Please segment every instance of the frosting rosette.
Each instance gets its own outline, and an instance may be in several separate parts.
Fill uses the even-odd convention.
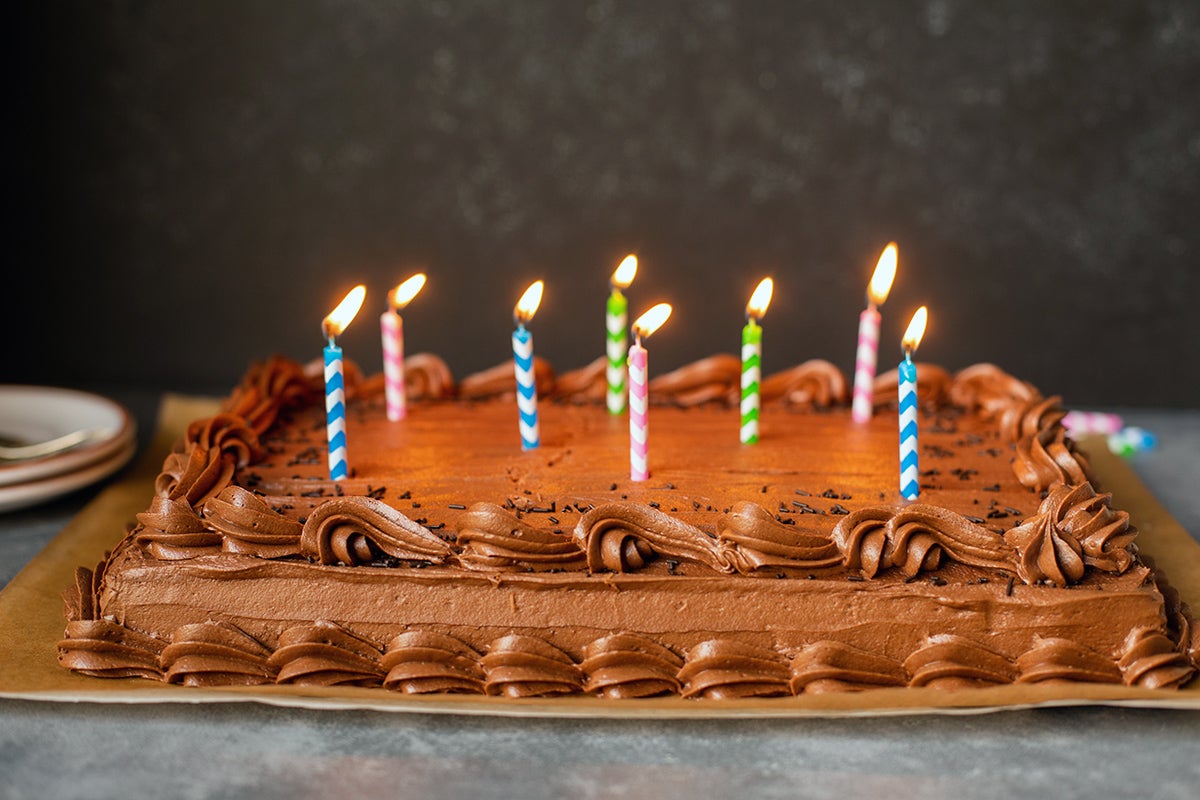
[[[1023,486],[1034,491],[1042,491],[1057,483],[1077,484],[1091,481],[1091,475],[1087,462],[1081,454],[1077,452],[1062,426],[1053,426],[1025,436],[1016,442],[1016,456],[1012,465],[1014,473]]]
[[[1002,655],[981,644],[953,634],[932,636],[904,661],[904,666],[911,676],[910,686],[929,686],[944,689],[972,688],[1009,683],[1017,676],[1012,664]]]
[[[908,676],[901,664],[885,656],[867,651],[844,643],[829,641],[822,641],[807,646],[800,651],[792,661],[792,676],[790,685],[793,694],[799,695],[802,691],[813,694],[835,691],[857,691],[871,688],[893,686],[905,686],[908,682]]]
[[[260,436],[273,425],[282,409],[297,406],[310,401],[318,395],[319,389],[296,362],[277,356],[263,362],[254,364],[243,380],[222,406],[222,411],[241,417]]]
[[[1110,495],[1098,495],[1087,482],[1075,486],[1055,485],[1040,505],[1037,513],[1003,535],[1018,553],[1018,573],[1026,583],[1047,582],[1057,586],[1064,586],[1081,580],[1087,566],[1115,573],[1122,573],[1133,563],[1133,554],[1129,548],[1136,536],[1136,530],[1128,526],[1128,513],[1112,511],[1108,503]]]
[[[607,389],[607,380],[606,376],[607,356],[600,356],[584,367],[559,375],[555,382],[553,395],[555,399],[573,403],[598,403],[604,400]]]
[[[964,368],[955,375],[949,389],[949,396],[952,403],[970,412],[979,412],[985,419],[990,419],[1002,413],[1015,404],[1024,404],[1039,398],[1039,394],[1033,386],[1014,377],[991,363],[981,363]]]
[[[758,504],[743,501],[735,504],[727,514],[722,515],[718,522],[718,540],[734,545],[731,553],[739,572],[748,573],[757,569],[790,567],[814,569],[841,565],[843,559],[836,543],[823,533],[806,531],[795,525],[784,525]]]
[[[173,499],[183,499],[193,507],[202,506],[205,501],[218,493],[230,483],[237,468],[242,467],[261,457],[258,434],[238,415],[223,413],[206,420],[199,420],[189,425],[182,442],[167,458],[156,482],[157,492]]]

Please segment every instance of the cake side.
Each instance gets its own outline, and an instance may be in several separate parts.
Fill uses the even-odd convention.
[[[1056,679],[1180,686],[1193,672],[1186,617],[1156,590],[1153,575],[1136,557],[1129,520],[1090,487],[1086,463],[1063,435],[1057,403],[993,368],[981,365],[954,376],[921,365],[928,462],[920,505],[893,503],[894,468],[877,440],[894,436],[894,419],[847,439],[842,376],[821,361],[764,380],[764,391],[781,409],[753,454],[709,448],[737,418],[710,403],[728,398],[734,386],[727,359],[718,357],[662,377],[656,395],[673,403],[655,418],[662,463],[645,487],[607,478],[627,471],[613,419],[573,405],[596,395],[595,366],[559,378],[543,375],[544,390],[565,400],[548,408],[543,452],[515,459],[503,431],[512,406],[491,398],[512,388],[499,372],[463,381],[456,401],[429,401],[403,426],[381,426],[368,381],[360,384],[349,425],[359,474],[335,485],[321,476],[323,431],[312,386],[296,365],[275,362],[249,375],[217,419],[196,423],[164,467],[154,505],[95,577],[81,573],[62,650],[63,664],[91,674],[143,674],[191,682],[279,680],[372,682],[409,691],[444,691],[451,684],[411,676],[450,663],[474,676],[469,689],[504,694],[560,693],[562,686],[500,679],[525,658],[576,679],[569,690],[624,696],[679,691],[687,695],[782,694],[877,685],[954,685]],[[288,655],[316,665],[314,649],[348,649],[369,678],[331,668],[280,670]],[[442,364],[426,357],[414,395],[443,397],[455,391]],[[589,671],[630,660],[653,665],[654,679],[593,679]],[[241,663],[233,678],[217,667]]]

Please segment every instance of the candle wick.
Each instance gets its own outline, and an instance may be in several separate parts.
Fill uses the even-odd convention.
[[[907,348],[907,346],[904,350],[904,357],[907,364],[911,365],[913,352],[912,348]]]

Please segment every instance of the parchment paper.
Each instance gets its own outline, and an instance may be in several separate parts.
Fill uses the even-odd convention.
[[[57,666],[56,644],[65,629],[61,592],[72,583],[76,566],[95,566],[118,540],[133,516],[148,507],[157,473],[168,450],[190,421],[215,413],[216,401],[169,395],[163,401],[156,441],[130,476],[100,493],[0,594],[0,697],[67,702],[128,703],[171,702],[196,703],[241,701],[319,709],[367,709],[404,712],[607,718],[743,718],[978,713],[1037,706],[1120,705],[1200,710],[1200,678],[1181,690],[1149,690],[1107,685],[1008,685],[976,690],[882,689],[862,692],[734,701],[684,700],[680,698],[611,701],[588,697],[518,700],[469,696],[409,696],[380,689],[277,686],[208,689],[180,687],[143,679],[100,679],[77,675]],[[1129,511],[1140,532],[1137,542],[1141,551],[1154,559],[1193,610],[1200,613],[1200,546],[1155,500],[1125,463],[1109,453],[1102,440],[1084,444],[1103,490],[1114,493],[1113,506]]]

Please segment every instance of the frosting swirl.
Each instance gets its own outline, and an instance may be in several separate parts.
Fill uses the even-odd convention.
[[[898,511],[883,507],[868,507],[844,516],[834,528],[833,537],[842,553],[847,568],[858,569],[871,578],[884,568],[897,567],[910,578],[923,570],[937,569],[945,555],[958,562],[973,566],[1012,572],[1011,559],[1012,549],[1001,536],[949,510],[924,504],[914,504]]]
[[[978,643],[952,633],[930,637],[927,642],[905,660],[904,667],[911,674],[911,686],[928,686],[945,689],[971,688],[1009,683],[1015,678],[1014,668],[1005,657]]]
[[[1066,437],[1065,429],[1059,426],[1044,429],[1035,434],[1025,436],[1016,443],[1016,457],[1013,463],[1014,474],[1025,487],[1035,491],[1042,491],[1057,483],[1078,484],[1092,480],[1087,462]]]
[[[1187,655],[1179,651],[1178,647],[1162,632],[1147,628],[1140,628],[1130,632],[1126,640],[1124,652],[1117,662],[1126,684],[1148,688],[1176,688],[1188,682],[1196,672]]]
[[[728,402],[735,392],[740,392],[741,366],[740,358],[729,354],[715,354],[656,377],[650,381],[648,387],[651,401],[657,403],[667,403],[683,407],[690,407],[709,402]]]
[[[239,628],[227,623],[208,622],[182,626],[174,632],[171,644],[165,647],[159,657],[164,681],[190,686],[255,685],[275,682],[275,670],[267,664],[272,652]]]
[[[484,675],[480,663],[480,654],[463,642],[447,634],[433,631],[413,630],[398,635],[388,643],[380,665],[387,673],[382,682],[385,688],[410,694],[441,693],[483,693]]]
[[[339,625],[323,621],[310,625],[293,626],[280,635],[278,647],[268,660],[268,666],[278,671],[277,682],[300,685],[321,686],[346,685],[379,686],[384,675],[380,662],[380,651],[371,643]]]
[[[262,456],[258,436],[241,417],[224,412],[206,420],[199,420],[188,426],[182,443],[168,457],[156,483],[156,490],[173,500],[182,499],[193,507],[200,506],[230,483],[236,468],[243,467]]]
[[[905,686],[908,682],[908,676],[901,664],[885,656],[869,652],[843,643],[831,641],[820,641],[803,648],[796,656],[792,663],[792,675],[790,686],[793,694],[798,695],[802,692],[813,694],[835,691],[852,691],[885,686]]]
[[[629,633],[615,633],[590,642],[584,649],[584,658],[580,666],[586,678],[583,691],[612,699],[633,698],[678,693],[680,686],[677,676],[684,660],[667,648],[643,636]]]
[[[1087,566],[1114,573],[1123,573],[1134,561],[1130,547],[1138,532],[1128,525],[1128,513],[1112,511],[1108,503],[1110,495],[1097,495],[1088,482],[1073,486],[1055,484],[1040,505],[1037,513],[1006,533],[1005,537],[1018,551],[1018,573],[1028,583],[1047,581],[1060,587],[1081,580]]]
[[[773,650],[734,640],[716,639],[700,643],[689,651],[678,677],[683,683],[681,694],[685,698],[701,697],[712,699],[782,696],[790,694],[790,671],[785,659]]]
[[[1015,404],[1027,403],[1039,398],[1039,393],[1029,384],[1015,378],[995,365],[988,363],[980,363],[965,368],[956,374],[949,388],[950,401],[970,412],[978,412],[986,419],[991,419]]]
[[[1036,397],[1024,402],[1014,402],[1002,411],[999,427],[1002,438],[1006,441],[1016,443],[1029,436],[1034,436],[1048,429],[1060,426],[1066,414],[1061,405],[1061,397],[1056,396],[1049,398]]]
[[[155,558],[162,560],[175,560],[192,558],[202,554],[220,552],[221,536],[208,528],[192,506],[182,499],[172,499],[162,495],[155,495],[149,509],[135,515],[140,525],[134,533],[134,542],[146,547]]]
[[[606,367],[608,362],[606,356],[600,356],[589,364],[583,367],[558,376],[555,382],[553,395],[557,399],[577,403],[598,403],[604,400],[607,389]]]
[[[281,410],[313,401],[319,395],[319,388],[306,376],[302,367],[294,361],[279,356],[275,356],[264,362],[254,364],[220,409],[224,412],[241,417],[260,437],[272,426]]]
[[[806,531],[794,525],[783,525],[759,505],[743,501],[734,505],[729,513],[722,515],[718,522],[718,539],[733,545],[732,553],[739,572],[748,573],[756,569],[788,567],[819,568],[841,565],[843,559],[836,543],[823,533]]]
[[[537,571],[581,569],[585,564],[583,552],[570,536],[542,531],[525,523],[501,507],[490,503],[476,503],[459,518],[457,540],[461,550],[459,561],[467,568],[479,570],[528,570]]]
[[[656,509],[629,504],[610,503],[598,506],[581,517],[574,531],[574,538],[585,554],[589,571],[596,572],[604,570],[621,573],[639,570],[657,556],[675,559],[703,565],[721,573],[733,573],[735,569],[729,545],[718,540],[700,530]]]
[[[761,383],[762,398],[764,402],[779,400],[791,407],[826,409],[836,405],[844,405],[848,397],[846,380],[841,371],[830,362],[820,359],[811,359],[793,368],[767,376]],[[735,401],[740,395],[740,390],[735,396]]]
[[[532,636],[512,634],[493,642],[481,662],[486,676],[484,688],[487,695],[515,698],[528,697],[543,697],[577,693],[582,689],[582,677],[579,669],[567,654],[550,643]]]
[[[207,525],[223,536],[224,551],[266,558],[279,558],[300,553],[301,524],[276,512],[252,492],[236,486],[229,486],[204,504],[203,511]]]
[[[1019,672],[1017,683],[1065,682],[1122,683],[1122,675],[1116,664],[1109,658],[1079,644],[1062,638],[1051,637],[1038,640],[1034,647],[1019,656],[1016,661]]]
[[[326,501],[314,509],[303,526],[300,543],[301,552],[327,565],[340,563],[349,566],[372,563],[381,553],[403,561],[443,563],[451,553],[449,545],[429,530],[381,501],[366,496],[354,496]]]
[[[63,639],[57,643],[59,663],[66,668],[95,677],[141,677],[161,680],[162,674],[159,665],[159,655],[164,647],[164,642],[131,630],[113,621],[80,619],[68,621]]]

